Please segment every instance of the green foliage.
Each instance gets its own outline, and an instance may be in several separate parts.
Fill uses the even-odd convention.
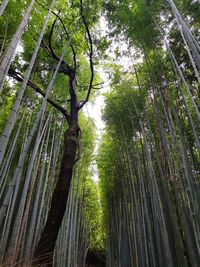
[[[27,1],[17,0],[10,0],[4,12],[3,16],[0,17],[0,45],[1,47],[5,38],[5,44],[4,49],[6,48],[15,32],[22,18],[23,14],[23,13],[28,5]]]
[[[97,185],[93,179],[94,174],[92,168],[91,170],[91,165],[94,159],[93,150],[94,152],[95,138],[96,138],[94,130],[94,124],[92,120],[88,118],[81,112],[80,121],[80,126],[82,130],[81,134],[80,145],[80,163],[81,185],[81,191],[83,195],[83,202],[86,219],[88,225],[89,235],[89,241],[88,239],[90,249],[94,251],[101,251],[105,249],[105,227],[102,222],[103,218],[102,212],[103,212],[101,205],[98,185]],[[79,164],[77,163],[77,169]]]
[[[103,212],[101,204],[99,198],[99,192],[98,185],[93,181],[91,177],[87,177],[85,180],[84,185],[84,205],[86,209],[86,214],[88,224],[89,232],[89,246],[91,250],[96,251],[101,251],[105,250],[105,227],[103,224],[103,216],[102,212]]]
[[[106,8],[108,18],[112,23],[116,27],[112,35],[119,35],[124,34],[133,41],[136,46],[143,47],[141,46],[149,47],[153,47],[157,40],[157,35],[148,5],[146,5],[144,1],[136,0],[137,1],[128,0],[126,1],[105,1],[105,10]]]
[[[15,96],[11,90],[10,86],[7,84],[6,83],[6,88],[5,93],[0,99],[0,106],[4,108],[1,108],[0,111],[0,132],[2,132],[10,114],[10,110],[13,104],[13,103]]]
[[[168,32],[165,37],[169,42],[195,100],[199,104],[198,88],[197,81],[181,36],[168,5],[159,1],[119,1],[106,1],[105,6],[116,39],[121,39],[125,42],[128,36],[128,44],[142,48],[142,56],[140,62],[129,67],[125,74],[118,66],[113,66],[113,80],[118,82],[106,96],[106,106],[104,112],[104,117],[106,124],[106,129],[99,153],[98,165],[99,169],[101,194],[104,211],[104,220],[108,230],[108,250],[110,267],[119,263],[125,266],[133,266],[136,258],[142,254],[146,243],[142,241],[145,235],[150,245],[152,236],[152,250],[149,254],[153,255],[155,246],[160,247],[156,232],[158,228],[153,224],[161,219],[167,233],[169,249],[179,246],[179,242],[171,237],[171,231],[177,231],[167,226],[172,223],[181,233],[180,240],[186,238],[183,225],[179,218],[184,217],[176,212],[182,205],[182,200],[187,198],[183,205],[189,213],[191,208],[190,203],[196,202],[186,189],[190,185],[190,181],[196,184],[199,180],[199,155],[198,134],[200,130],[196,113],[186,86],[180,78],[177,70],[173,67],[171,59],[165,45],[163,45],[163,37],[158,32],[152,18],[156,19],[158,24]],[[195,33],[198,28],[196,18],[199,9],[193,10],[197,3],[190,1],[176,1],[181,14],[187,14],[186,20],[193,28]],[[183,266],[186,258],[178,259],[172,255],[172,266]],[[147,266],[144,262],[148,257],[142,255],[137,266]],[[147,263],[152,266],[165,264],[155,262],[163,261],[161,256],[160,260],[156,259],[154,263]],[[137,247],[140,252],[133,254],[135,246],[130,242],[137,243]],[[187,240],[187,250],[191,251],[191,242]],[[196,185],[193,193],[197,199]],[[163,241],[167,239],[162,237],[163,231],[159,236]],[[194,216],[199,223],[197,212]],[[121,56],[119,47],[117,57]],[[168,218],[171,211],[173,219]],[[173,25],[170,31],[167,25]],[[193,18],[191,10],[196,13]],[[183,199],[179,200],[179,195],[183,196]],[[145,29],[145,23],[150,25]],[[186,260],[192,261],[192,256]],[[180,177],[181,181],[174,177]]]
[[[104,116],[110,127],[111,125],[111,131],[114,130],[114,134],[118,136],[122,136],[122,130],[120,126],[121,120],[122,120],[124,124],[130,126],[125,130],[128,139],[132,137],[133,127],[136,131],[140,129],[137,113],[138,111],[142,115],[143,110],[145,103],[145,93],[141,93],[133,78],[128,78],[123,80],[120,84],[116,86],[112,92],[107,95],[106,100],[106,106]],[[137,107],[137,112],[135,109],[135,104]]]
[[[89,63],[90,44],[88,39],[87,28],[91,32],[92,40],[94,28],[99,18],[99,11],[101,7],[101,1],[83,1],[83,12],[87,26],[84,24],[81,12],[80,1],[65,1],[57,0],[47,26],[45,34],[31,74],[30,80],[45,93],[64,48],[71,38],[64,60],[68,70],[76,72],[76,87],[75,92],[79,103],[86,98],[91,77],[91,67]],[[48,201],[46,198],[52,194],[53,183],[59,175],[60,162],[62,158],[63,145],[57,155],[58,144],[63,142],[63,136],[68,127],[66,119],[63,118],[59,111],[55,109],[49,104],[48,105],[38,126],[38,130],[34,135],[25,160],[19,185],[19,192],[17,192],[16,211],[14,209],[13,224],[21,202],[20,198],[23,191],[27,169],[35,153],[35,158],[32,166],[33,171],[31,183],[36,179],[43,179],[36,185],[31,185],[30,192],[31,195],[29,199],[34,208],[35,204],[35,199],[42,198],[41,193],[45,194],[44,201],[45,205],[51,202],[51,197]],[[78,217],[83,219],[77,227],[85,226],[88,222],[88,231],[81,241],[81,245],[86,249],[82,241],[88,238],[87,243],[91,249],[98,250],[102,250],[105,248],[102,224],[101,222],[102,212],[99,200],[99,195],[97,186],[92,179],[93,174],[89,166],[93,160],[94,140],[94,124],[79,111],[78,125],[80,128],[80,138],[77,151],[76,159],[77,161],[74,174],[75,178],[79,177],[81,182],[78,195],[81,205]],[[19,137],[16,143],[6,175],[5,181],[0,184],[1,196],[6,194],[6,190],[12,180],[15,173],[24,143],[34,124],[36,118],[40,109],[43,97],[31,88],[26,88],[19,111],[19,115],[9,140],[7,152],[8,152],[19,128]],[[24,76],[27,70],[48,10],[52,2],[51,0],[40,0],[35,2],[28,24],[23,34],[19,44],[17,53],[12,63],[12,68],[20,75]],[[9,4],[0,20],[1,24],[1,36],[0,34],[1,55],[4,53],[19,24],[30,1],[14,1],[10,0]],[[67,106],[68,112],[71,108],[72,96],[69,92],[69,79],[64,70],[62,64],[54,83],[54,87],[49,97],[53,101],[63,108]],[[5,124],[9,117],[11,109],[21,83],[14,84],[5,82],[1,99],[1,104],[5,105],[1,108],[0,131],[3,131]],[[93,84],[99,83],[100,79],[95,69]],[[28,216],[32,217],[32,206],[29,211],[27,207],[27,212]],[[38,141],[38,152],[33,152]],[[39,188],[41,186],[48,191],[41,192]],[[50,129],[49,133],[48,142],[47,140],[47,129]],[[54,153],[50,162],[50,152]],[[73,192],[77,193],[76,183]],[[46,129],[41,128],[48,122]],[[44,221],[37,227],[43,227]],[[77,23],[76,33],[73,31]],[[38,207],[38,212],[44,208]],[[42,214],[48,212],[48,207]],[[19,125],[23,117],[22,126]],[[22,234],[27,235],[28,230]],[[41,134],[42,132],[41,140],[38,140]],[[47,146],[46,151],[42,150]],[[12,232],[12,228],[7,230]],[[65,122],[63,126],[63,119]]]

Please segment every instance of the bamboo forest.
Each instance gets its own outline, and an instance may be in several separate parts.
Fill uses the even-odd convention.
[[[0,267],[173,267],[200,267],[200,0],[0,0]]]

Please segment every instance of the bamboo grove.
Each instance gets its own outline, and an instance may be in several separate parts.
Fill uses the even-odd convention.
[[[32,0],[26,1],[2,0],[0,4],[0,184],[0,265],[5,266],[52,266],[81,267],[86,266],[129,267],[200,267],[200,261],[200,112],[199,105],[200,101],[200,48],[199,37],[200,1],[146,0],[103,1],[75,0],[71,1],[51,0]],[[104,69],[109,75],[110,90],[105,95],[105,106],[103,117],[106,125],[98,153],[97,159],[93,158],[97,139],[94,123],[85,115],[83,110],[96,92],[106,85],[101,81],[99,69]],[[91,166],[96,159],[98,164],[99,185],[91,178],[94,174]],[[98,22],[103,20],[105,29]]]
[[[100,151],[99,160],[100,182],[106,213],[107,235],[107,266],[167,266],[199,266],[200,262],[200,220],[199,168],[200,164],[199,135],[199,57],[200,52],[198,23],[200,6],[196,1],[175,1],[179,7],[170,0],[159,3],[152,1],[129,1],[129,5],[113,2],[106,5],[108,17],[112,21],[115,33],[123,32],[128,40],[127,56],[132,60],[128,70],[118,67],[114,70],[113,79],[119,81],[107,96],[104,114],[107,126]]]

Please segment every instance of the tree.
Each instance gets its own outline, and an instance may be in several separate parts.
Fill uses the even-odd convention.
[[[17,185],[19,178],[27,156],[27,151],[30,149],[33,138],[37,131],[42,120],[48,102],[63,115],[69,127],[64,134],[63,156],[62,157],[59,177],[52,196],[51,205],[47,218],[45,226],[35,250],[34,258],[36,263],[52,266],[53,262],[53,254],[55,247],[57,238],[66,208],[75,162],[79,160],[79,154],[80,146],[79,142],[80,130],[78,115],[80,111],[88,101],[91,93],[94,77],[93,54],[93,45],[88,23],[94,23],[94,14],[90,20],[88,15],[93,6],[84,6],[82,1],[74,3],[72,7],[69,4],[67,11],[73,21],[75,16],[78,20],[67,28],[61,15],[53,10],[55,19],[49,29],[49,33],[44,36],[44,32],[52,9],[55,1],[53,1],[43,27],[40,35],[26,75],[25,76],[19,71],[17,66],[12,65],[8,72],[11,77],[20,82],[23,82],[20,93],[19,91],[20,98],[17,98],[17,109],[21,103],[26,85],[27,85],[44,97],[41,107],[36,117],[36,119],[19,160],[12,182],[14,186]],[[87,93],[84,89],[85,100],[78,100],[77,86],[78,86],[77,76],[79,71],[79,65],[81,62],[77,64],[77,53],[81,60],[83,52],[89,47],[89,54],[90,78],[86,79],[89,83]],[[64,108],[49,97],[58,73],[60,73],[67,77],[69,94],[67,97],[68,106]],[[35,83],[30,80],[30,76],[32,71],[34,62],[36,62],[35,72],[39,71],[40,66],[45,74],[38,72],[37,79],[44,79],[44,75],[49,76],[49,73],[45,73],[46,70],[45,65],[47,63],[49,72],[53,70],[53,75],[49,83],[45,92]],[[33,151],[32,162],[28,167],[25,184],[22,194],[27,195],[27,190],[30,185],[31,174],[36,154],[41,139],[36,138],[36,145]],[[16,218],[15,226],[20,225],[23,223],[22,215],[25,211],[27,200],[24,198],[20,200],[19,212]],[[32,45],[29,39],[32,33],[29,29],[24,39],[24,59],[31,57],[28,50]],[[1,210],[2,217],[7,212],[6,203],[11,201],[13,189],[10,186],[4,198],[4,205]],[[67,42],[64,47],[55,51],[53,47],[55,42],[63,42],[62,37],[67,38]],[[17,111],[14,107],[12,118],[12,127],[9,126],[8,140],[17,117]],[[45,62],[36,58],[38,51],[40,45],[45,53]],[[84,40],[84,34],[86,34],[86,45],[83,45],[83,51],[78,44],[74,49],[74,43]],[[63,49],[62,55],[57,57],[58,50]],[[56,40],[55,33],[60,34],[60,40]],[[67,63],[65,56],[69,62],[73,58],[72,63]],[[7,144],[3,141],[5,149]],[[67,49],[71,46],[71,52]],[[78,32],[76,37],[72,36]],[[48,243],[45,241],[48,236]],[[79,77],[83,74],[80,72]],[[6,136],[3,134],[2,139]],[[20,228],[17,229],[19,234]],[[43,6],[44,11],[46,6]],[[31,29],[31,24],[28,28]],[[57,7],[59,9],[59,2]],[[54,68],[56,62],[56,67]]]

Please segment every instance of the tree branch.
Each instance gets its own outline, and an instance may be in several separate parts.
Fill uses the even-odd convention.
[[[52,25],[48,40],[49,46],[49,48],[54,59],[58,61],[59,61],[59,57],[57,56],[53,50],[52,45],[52,37],[54,29],[56,23],[56,19],[55,19]]]
[[[63,21],[61,18],[56,12],[52,11],[50,12],[57,17],[60,21],[63,27],[64,31],[67,36],[68,40],[69,38],[69,34]],[[70,46],[72,50],[73,56],[74,68],[75,73],[76,71],[76,53],[74,48],[72,44],[70,42]],[[49,42],[49,47],[52,53],[51,57],[52,56],[54,56],[54,60],[55,59],[59,60],[59,58],[54,52],[52,48],[52,41]],[[49,38],[50,36],[49,40],[51,40],[51,38],[53,31],[54,25],[55,27],[56,19],[52,25],[51,32]],[[48,10],[43,4],[36,0],[37,3],[43,7],[43,8]],[[65,62],[66,66],[68,65]],[[69,70],[70,72],[70,68],[69,66]]]
[[[53,56],[49,48],[42,39],[40,47],[41,46],[43,48],[47,55],[48,55],[53,58]]]
[[[70,116],[66,110],[61,106],[57,103],[51,99],[49,98],[47,98],[47,102],[51,104],[51,105],[63,114],[68,122],[69,122],[70,118]],[[23,75],[11,68],[10,68],[8,72],[9,76],[20,82],[23,82],[24,78]],[[38,93],[42,96],[45,97],[45,92],[41,89],[35,84],[31,81],[29,79],[27,85],[31,87],[34,91]]]
[[[90,48],[89,58],[90,64],[90,68],[91,74],[89,86],[86,98],[85,99],[85,100],[80,103],[78,109],[80,110],[88,101],[91,93],[93,82],[94,76],[94,72],[93,55],[93,45],[91,36],[88,25],[87,24],[86,19],[83,13],[83,5],[82,0],[80,0],[81,8],[81,14],[85,27],[89,42]]]
[[[63,21],[59,15],[53,11],[52,12],[60,21],[63,27],[65,34],[66,34],[68,39],[69,39],[69,34],[66,28],[64,23],[63,22]],[[76,53],[74,48],[72,44],[71,43],[70,41],[70,46],[72,50],[73,55],[74,67],[75,73],[76,71]]]

